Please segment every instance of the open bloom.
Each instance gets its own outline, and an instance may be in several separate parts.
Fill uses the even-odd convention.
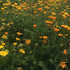
[[[29,39],[25,40],[26,45],[27,44],[30,44],[32,42],[30,41],[32,40]]]
[[[60,30],[58,28],[54,28],[54,31],[57,32]]]
[[[22,48],[18,50],[20,51],[19,52],[23,53],[24,55],[25,53],[25,52]]]
[[[4,46],[2,45],[0,45],[0,49],[4,48]]]
[[[67,54],[67,50],[66,49],[62,52],[65,54]]]
[[[66,64],[65,60],[64,62],[60,62],[60,67],[65,68],[66,66],[65,62]]]
[[[7,55],[8,55],[8,51],[0,51],[0,55],[4,57]]]
[[[2,38],[5,39],[8,37],[5,35],[3,35]]]
[[[12,44],[15,46],[18,44],[15,42]]]
[[[17,35],[22,35],[22,33],[18,32],[17,31]]]
[[[47,36],[43,36],[43,39],[47,39],[48,37]]]
[[[36,23],[35,25],[34,23],[33,27],[37,27]]]
[[[20,40],[17,36],[16,39],[17,40],[19,41]]]

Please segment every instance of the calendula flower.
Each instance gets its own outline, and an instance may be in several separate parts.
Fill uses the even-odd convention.
[[[5,46],[6,43],[0,43],[4,46]]]
[[[8,51],[0,51],[0,55],[4,57],[8,55]]]
[[[32,40],[29,39],[25,40],[25,44],[27,44],[27,45],[31,43],[31,41]]]
[[[60,30],[58,28],[54,28],[54,31],[57,32]]]
[[[4,46],[2,45],[0,45],[0,49],[4,48]]]
[[[37,11],[32,12],[35,14],[37,14]]]
[[[42,37],[43,36],[39,36],[40,40]]]
[[[54,23],[51,21],[45,21],[45,23],[52,24]]]
[[[1,29],[5,29],[5,27],[3,26],[1,26]]]
[[[27,8],[24,8],[24,10],[27,10]]]
[[[61,27],[66,28],[68,28],[68,25],[61,25]]]
[[[52,15],[56,15],[56,13],[54,12],[52,12]]]
[[[15,46],[18,44],[15,42],[12,44]]]
[[[5,32],[5,35],[9,34],[7,33],[9,32]]]
[[[48,37],[47,36],[43,36],[43,39],[47,39]]]
[[[34,23],[33,27],[37,27],[36,23],[35,25]]]
[[[4,8],[1,8],[1,10],[4,10]]]
[[[20,40],[19,41],[21,40],[17,37],[16,36],[16,40]]]
[[[68,36],[68,34],[65,34],[65,36]]]
[[[65,68],[66,66],[66,62],[64,61],[65,62],[60,62],[60,67]]]
[[[68,27],[67,30],[70,31],[70,27]]]
[[[45,14],[47,14],[47,11],[42,12]]]
[[[2,38],[5,39],[8,37],[5,35],[3,35]]]
[[[25,53],[25,52],[22,48],[18,50],[20,51],[19,52],[23,53],[24,55]]]
[[[39,10],[41,13],[42,9],[43,8],[38,8],[38,12]]]
[[[17,31],[17,35],[22,35],[22,33],[18,32]]]
[[[59,33],[58,36],[62,36],[64,35]]]
[[[67,54],[67,50],[65,48],[63,52],[65,54]]]
[[[47,16],[50,18],[55,20],[57,18],[54,16]]]

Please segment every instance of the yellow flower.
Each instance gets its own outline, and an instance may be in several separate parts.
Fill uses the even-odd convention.
[[[4,46],[0,45],[0,49],[4,48]]]
[[[0,43],[4,46],[6,44],[4,43]]]
[[[4,10],[4,8],[1,8],[1,10]]]
[[[8,55],[8,51],[0,51],[0,55],[4,57],[7,55]]]
[[[24,55],[25,53],[25,52],[22,48],[18,50],[20,51],[19,52],[23,53]]]
[[[8,37],[5,35],[3,35],[2,38],[5,39]]]
[[[68,27],[67,30],[70,31],[70,27]]]
[[[15,42],[12,44],[15,46],[18,44]]]
[[[16,40],[20,40],[20,39],[16,37]]]
[[[5,29],[5,27],[3,26],[1,26],[1,29]]]
[[[17,35],[22,35],[22,33],[18,32],[17,31]]]

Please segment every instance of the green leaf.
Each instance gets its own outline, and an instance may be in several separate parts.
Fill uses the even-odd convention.
[[[53,59],[49,59],[50,63],[53,64]]]
[[[44,62],[40,61],[39,62],[39,66],[41,67],[45,67],[45,66]]]

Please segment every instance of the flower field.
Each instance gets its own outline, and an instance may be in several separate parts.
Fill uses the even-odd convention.
[[[70,0],[0,0],[0,70],[70,70]]]

